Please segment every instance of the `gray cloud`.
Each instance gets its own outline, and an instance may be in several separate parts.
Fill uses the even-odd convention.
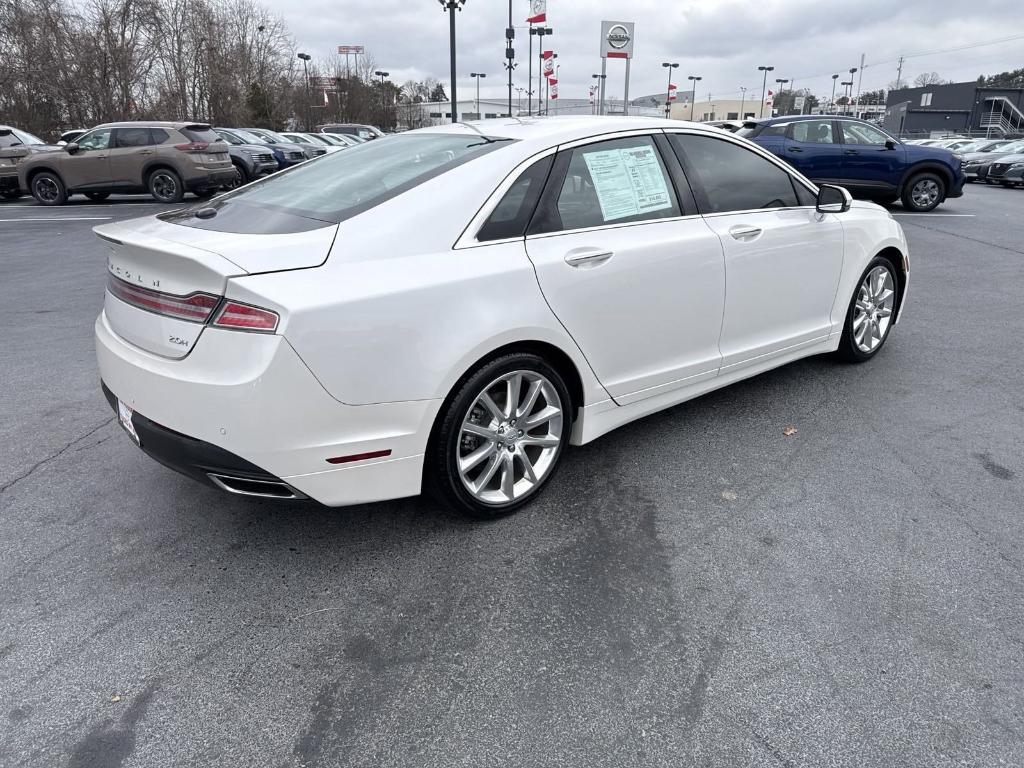
[[[637,22],[636,53],[630,95],[662,92],[665,86],[661,61],[680,61],[677,80],[683,88],[687,73],[703,75],[699,96],[738,94],[740,85],[760,90],[758,64],[775,65],[775,75],[796,80],[796,84],[827,95],[832,83],[829,75],[859,65],[861,52],[868,57],[862,86],[866,90],[883,87],[897,76],[894,59],[909,53],[945,49],[1024,33],[1024,4],[1019,0],[975,0],[966,4],[940,0],[713,0],[548,0],[549,25],[556,31],[546,42],[559,53],[563,97],[582,98],[600,64],[597,51],[600,21],[605,18]],[[325,58],[340,44],[364,44],[395,81],[432,76],[448,82],[448,19],[437,0],[309,0],[301,4],[285,0],[264,0],[268,7],[285,18],[300,48]],[[503,51],[508,9],[506,0],[469,0],[457,19],[460,88],[471,88],[470,71],[488,72],[482,94],[492,97],[504,96]],[[907,59],[903,78],[934,70],[947,79],[963,80],[1024,65],[1024,40]],[[525,84],[527,39],[524,28],[518,31],[516,84]],[[621,63],[611,63],[608,94],[621,94]],[[528,0],[514,0],[514,24],[522,27],[528,11]]]

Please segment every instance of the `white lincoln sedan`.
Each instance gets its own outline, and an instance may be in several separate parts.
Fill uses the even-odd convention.
[[[188,209],[95,228],[109,249],[105,306],[94,327],[103,390],[128,434],[154,459],[201,481],[240,495],[310,499],[336,506],[409,496],[428,489],[466,515],[495,518],[525,504],[549,482],[569,444],[581,445],[635,419],[806,356],[829,353],[860,363],[877,355],[901,314],[909,278],[908,242],[888,212],[831,186],[816,187],[789,166],[747,141],[701,125],[643,118],[570,117],[495,120],[417,130],[318,159]]]

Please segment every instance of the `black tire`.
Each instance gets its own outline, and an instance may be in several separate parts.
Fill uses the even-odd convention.
[[[110,192],[85,192],[84,194],[87,199],[94,202],[102,202],[110,197]]]
[[[481,364],[467,374],[457,385],[440,412],[428,446],[424,464],[424,487],[430,494],[461,515],[478,520],[496,519],[508,515],[535,498],[547,485],[556,472],[569,439],[572,427],[573,405],[563,376],[541,357],[531,353],[510,353]],[[551,403],[542,393],[543,407],[561,405],[561,425],[558,435],[559,440],[536,484],[509,502],[485,501],[474,496],[466,486],[459,471],[458,457],[487,445],[487,440],[463,433],[463,423],[471,414],[483,392],[490,391],[500,378],[515,372],[523,372],[546,379],[557,396],[559,403]],[[518,483],[525,480],[523,458],[530,461],[527,451],[537,457],[543,449],[522,445],[508,446],[499,439],[493,454],[499,465],[504,459],[506,449],[514,458],[508,458],[514,476],[519,473]],[[491,464],[489,459],[482,462],[480,472],[474,479],[479,480]],[[508,440],[512,443],[523,437],[523,430],[518,431],[519,439],[508,429]],[[502,470],[494,473],[495,483],[499,485],[505,468],[502,464]],[[525,405],[527,389],[521,389],[519,402]],[[507,409],[505,401],[501,401],[501,409]],[[549,429],[557,429],[550,422]]]
[[[877,355],[884,345],[892,329],[892,323],[898,310],[898,299],[900,288],[900,274],[891,260],[883,256],[876,256],[869,264],[859,278],[850,301],[839,346],[836,353],[839,358],[849,363],[863,363]],[[867,277],[880,266],[888,271],[892,282],[892,299],[891,314],[878,343],[872,350],[866,351],[857,343],[854,325],[858,307],[858,300]]]
[[[50,206],[62,205],[67,201],[68,195],[65,185],[58,175],[49,171],[44,171],[33,176],[30,182],[30,190],[33,196],[39,204]]]
[[[147,179],[147,187],[150,194],[161,203],[178,203],[183,200],[185,192],[180,176],[174,171],[168,168],[158,168],[150,173]]]
[[[8,191],[0,192],[0,197],[6,200],[14,200],[22,197],[24,193],[19,190],[10,190]]]
[[[249,183],[252,179],[251,176],[245,166],[239,162],[232,163],[237,173],[237,181],[223,185],[227,189],[234,189]]]
[[[913,175],[905,185],[901,197],[904,208],[909,211],[922,213],[931,211],[944,201],[946,196],[946,183],[941,177],[933,173],[924,172]]]

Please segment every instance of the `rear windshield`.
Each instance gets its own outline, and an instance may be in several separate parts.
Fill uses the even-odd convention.
[[[338,223],[373,207],[457,166],[509,144],[512,139],[429,133],[412,133],[364,144],[344,152],[325,155],[258,183],[220,197],[206,205],[218,210],[217,216],[205,219],[181,216],[165,219],[190,226],[236,232],[246,231],[249,226],[244,220],[290,219],[290,226],[297,226],[296,217],[323,223]]]
[[[220,140],[218,134],[209,126],[193,125],[180,129],[180,133],[193,142],[202,142],[211,143]]]
[[[735,131],[735,134],[741,137],[747,138],[755,134],[760,124],[748,122],[744,124]]]
[[[261,137],[241,129],[232,129],[231,133],[240,138],[244,143],[262,145],[268,144],[268,141]]]
[[[22,145],[42,145],[44,142],[37,137],[33,135],[15,128],[11,128],[9,133],[0,134],[0,147],[8,147]]]

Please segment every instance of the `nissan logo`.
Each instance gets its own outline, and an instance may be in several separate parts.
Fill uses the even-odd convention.
[[[626,28],[620,24],[616,24],[609,29],[607,36],[607,41],[611,47],[618,49],[626,48],[630,41],[630,37]]]

